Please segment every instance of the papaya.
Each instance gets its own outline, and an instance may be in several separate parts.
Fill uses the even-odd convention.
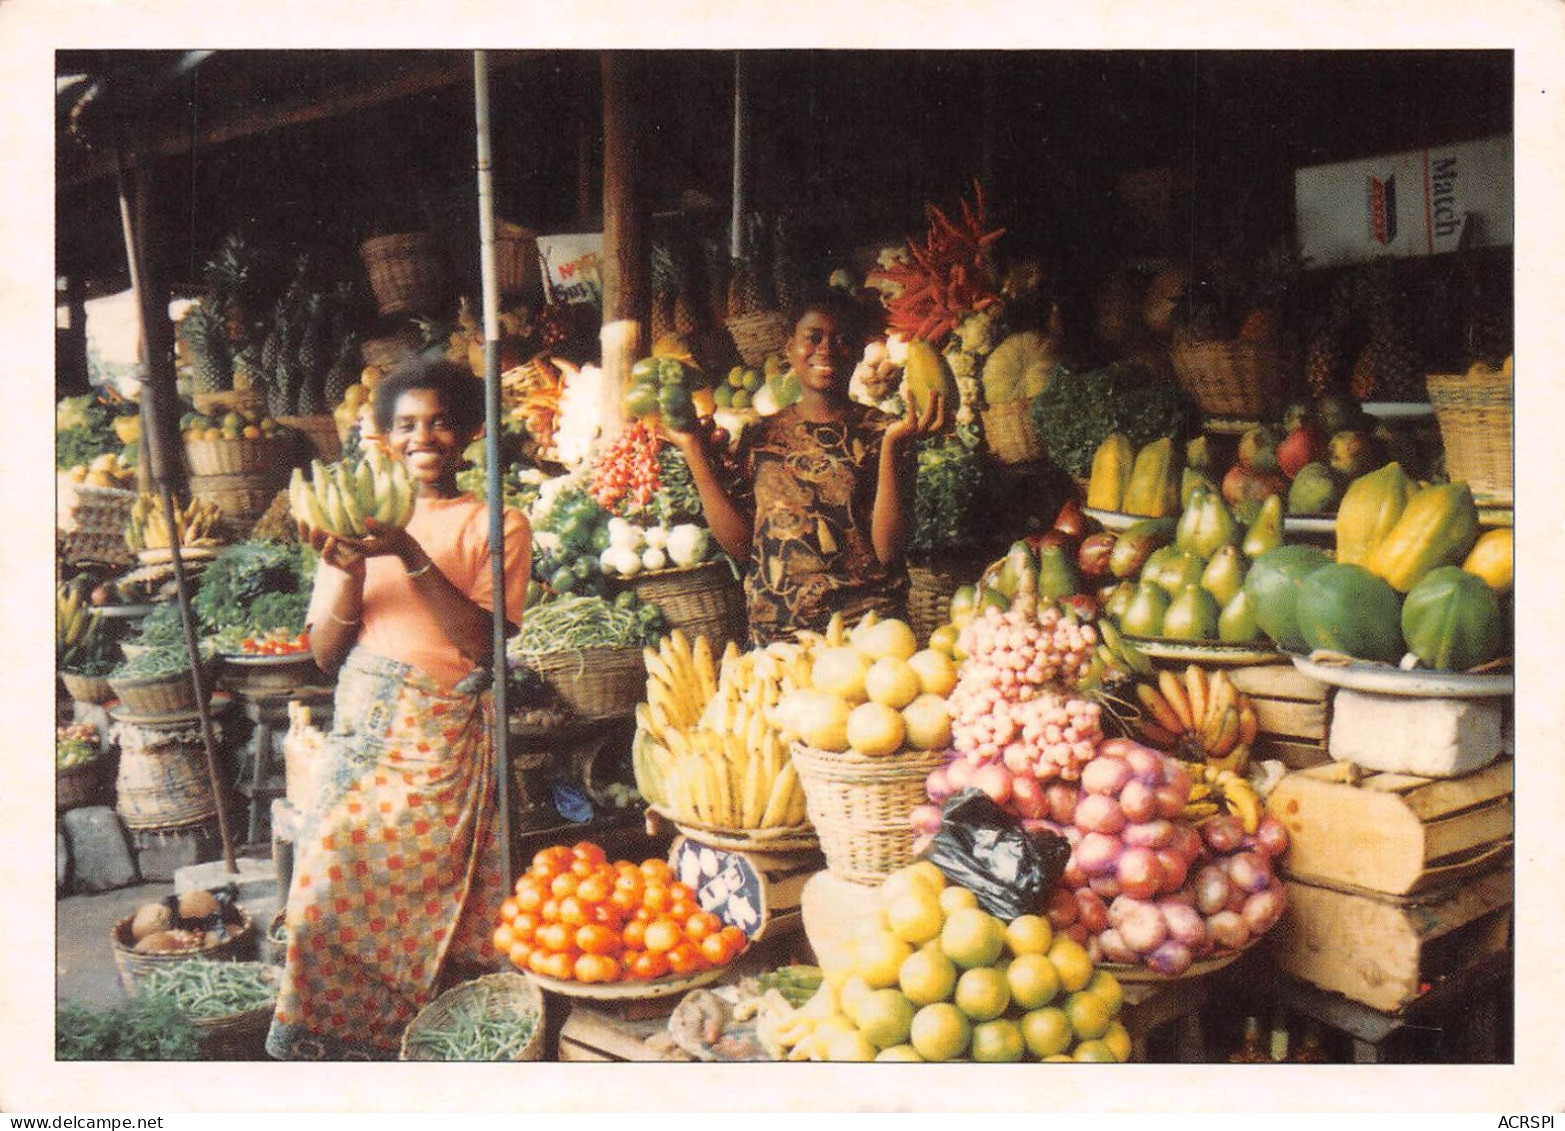
[[[1182,473],[1181,484],[1181,506],[1188,508],[1190,497],[1197,488],[1204,488],[1215,494],[1219,491],[1218,484],[1205,472],[1187,464]]]
[[[1514,537],[1512,528],[1506,527],[1489,530],[1479,536],[1472,550],[1462,564],[1463,569],[1480,577],[1497,593],[1509,593],[1513,585],[1513,571]]]
[[[1120,621],[1120,628],[1126,634],[1143,637],[1156,637],[1162,634],[1164,616],[1169,604],[1168,594],[1161,587],[1149,581],[1143,581],[1137,585]]]
[[[1501,654],[1506,642],[1506,621],[1499,595],[1481,578],[1456,566],[1439,566],[1423,576],[1407,594],[1402,606],[1401,629],[1408,649],[1427,667],[1443,670],[1464,671],[1493,660]]]
[[[1372,572],[1388,581],[1398,592],[1407,593],[1431,570],[1446,565],[1460,565],[1475,545],[1478,527],[1477,509],[1469,486],[1464,481],[1434,485],[1419,491],[1410,498],[1395,524],[1373,549],[1366,564]]]
[[[1396,663],[1405,651],[1401,628],[1401,597],[1388,583],[1362,566],[1335,562],[1322,567],[1307,575],[1298,588],[1295,611],[1299,634],[1308,650],[1329,650],[1365,660]]]
[[[1086,496],[1086,505],[1093,509],[1118,512],[1122,509],[1125,493],[1130,481],[1136,453],[1131,441],[1124,434],[1116,432],[1108,436],[1098,447],[1093,458]]]
[[[1285,544],[1262,554],[1253,561],[1246,575],[1244,588],[1254,606],[1256,624],[1278,647],[1287,651],[1301,652],[1305,646],[1297,625],[1296,600],[1299,587],[1308,575],[1329,563],[1330,559],[1320,547],[1304,544]]]
[[[908,342],[903,377],[903,392],[916,416],[922,416],[934,394],[941,394],[947,408],[954,413],[959,401],[959,394],[954,378],[940,352],[928,341],[916,338]]]
[[[1121,621],[1135,594],[1137,583],[1125,579],[1112,587],[1102,602],[1102,610],[1105,615],[1116,621]]]
[[[1351,481],[1338,505],[1336,520],[1336,559],[1349,564],[1367,565],[1371,554],[1396,523],[1417,488],[1399,463],[1391,462],[1372,472]]]
[[[1220,609],[1214,597],[1196,582],[1186,584],[1174,594],[1164,613],[1161,635],[1166,638],[1187,641],[1211,640],[1217,638]]]
[[[1024,576],[1030,577],[1035,588],[1038,577],[1038,560],[1029,544],[1022,539],[1012,543],[1004,558],[993,586],[1008,599],[1016,594]]]
[[[1125,491],[1122,508],[1125,513],[1155,517],[1175,515],[1179,509],[1182,464],[1171,437],[1163,437],[1144,446],[1137,452],[1130,479]]]

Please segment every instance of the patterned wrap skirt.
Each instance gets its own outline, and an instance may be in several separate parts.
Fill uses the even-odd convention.
[[[503,897],[494,809],[491,695],[483,689],[487,668],[454,687],[442,686],[408,665],[354,650],[339,674],[332,731],[316,797],[306,804],[295,846],[293,878],[285,911],[286,965],[266,1049],[276,1059],[395,1059],[405,1025],[438,993],[450,965],[490,965],[490,940]]]

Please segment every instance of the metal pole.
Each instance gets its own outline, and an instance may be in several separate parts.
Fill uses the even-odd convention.
[[[486,409],[486,480],[493,603],[492,693],[494,709],[495,789],[501,876],[507,886],[512,882],[511,857],[506,646],[506,592],[504,572],[503,488],[501,466],[501,412],[499,366],[499,299],[495,268],[488,63],[486,50],[474,51],[474,75],[478,201],[483,320]]]
[[[209,692],[191,610],[189,584],[182,557],[173,490],[171,484],[174,473],[173,454],[165,448],[165,434],[160,427],[157,391],[153,382],[155,364],[154,343],[159,340],[154,334],[142,273],[139,241],[132,217],[123,148],[117,135],[114,144],[120,212],[133,299],[139,316],[146,373],[141,394],[144,419],[143,442],[147,444],[147,458],[169,526],[171,560],[176,584],[176,596],[187,655],[190,661],[209,783],[217,813],[220,837],[227,870],[236,875],[238,871],[219,772],[215,737],[210,716]]]
[[[734,62],[732,200],[730,231],[730,258],[736,260],[744,256],[744,177],[746,157],[745,144],[747,104],[747,80],[743,51],[735,51]]]

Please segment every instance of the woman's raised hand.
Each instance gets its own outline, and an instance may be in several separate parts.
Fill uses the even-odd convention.
[[[310,546],[329,564],[348,573],[361,573],[366,558],[393,555],[408,563],[424,556],[422,547],[404,528],[387,526],[370,519],[364,519],[368,534],[361,537],[350,537],[334,535],[299,523],[300,541]]]
[[[921,413],[916,413],[912,401],[908,401],[905,415],[888,426],[884,438],[885,443],[899,447],[912,441],[938,433],[950,426],[949,409],[942,394],[933,393]]]

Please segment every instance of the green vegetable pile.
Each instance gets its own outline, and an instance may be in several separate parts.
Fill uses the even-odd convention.
[[[491,1002],[468,997],[452,1005],[440,1019],[441,1024],[420,1026],[409,1034],[407,1044],[408,1059],[442,1061],[513,1061],[524,1050],[536,1031],[538,1017],[534,1014],[491,1008]]]
[[[138,652],[134,657],[124,660],[108,674],[108,678],[115,680],[127,680],[148,679],[174,675],[189,671],[191,666],[182,644],[175,647],[155,648],[145,652]]]
[[[519,633],[508,644],[508,655],[515,661],[527,656],[597,647],[654,646],[666,628],[663,613],[654,605],[640,601],[628,589],[611,600],[596,596],[564,596],[528,609]]]
[[[184,1015],[193,1019],[206,1019],[229,1016],[269,1006],[277,997],[276,968],[262,963],[191,958],[150,971],[140,982],[137,996],[160,997],[170,1000]]]
[[[138,995],[124,1005],[100,1013],[75,1003],[58,1008],[55,1017],[55,1055],[58,1060],[83,1061],[119,1060],[144,1061],[195,1060],[201,1055],[201,1034],[175,1003],[166,998]]]
[[[306,548],[253,540],[224,547],[202,572],[192,606],[204,635],[234,638],[234,630],[239,630],[237,639],[275,629],[297,632],[303,630],[317,556]]]
[[[1136,448],[1168,434],[1181,441],[1194,437],[1201,427],[1200,409],[1175,384],[1160,379],[1135,363],[1115,362],[1099,370],[1077,373],[1057,366],[1047,388],[1034,399],[1030,407],[1031,420],[1053,463],[1075,477],[1084,478],[1090,473],[1092,457],[1104,439],[1116,431],[1124,434]]]
[[[113,429],[113,422],[118,415],[136,412],[135,405],[127,402],[119,407],[89,394],[76,397],[64,398],[56,406],[56,436],[55,461],[57,469],[67,469],[75,466],[88,464],[99,455],[121,452],[124,446]]]
[[[982,487],[983,471],[978,454],[953,435],[922,440],[917,448],[917,477],[913,503],[909,547],[913,552],[929,552],[955,548],[980,541],[975,503]]]

